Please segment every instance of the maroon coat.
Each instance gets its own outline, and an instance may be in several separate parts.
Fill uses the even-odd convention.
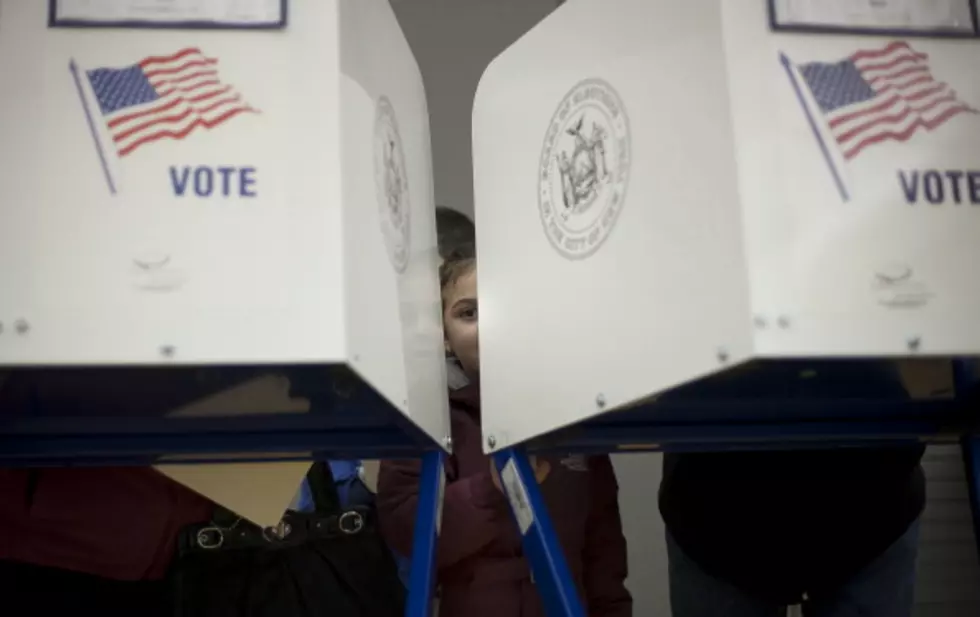
[[[49,469],[0,469],[0,559],[81,572],[107,578],[128,581],[161,579],[166,575],[176,548],[178,533],[183,526],[210,520],[212,503],[150,468],[53,468]]]
[[[536,617],[545,615],[523,554],[520,534],[509,512],[506,498],[493,484],[489,470],[489,457],[483,454],[479,414],[479,390],[473,385],[453,393],[452,432],[455,453],[448,460],[442,524],[437,553],[438,582],[441,587],[441,617]],[[622,533],[617,499],[618,485],[608,456],[550,458],[551,472],[540,487],[566,557],[590,617],[627,617],[632,615],[632,598],[623,583],[627,575],[626,543]],[[410,555],[418,494],[420,463],[416,460],[383,461],[380,469],[377,503],[383,533],[392,548],[403,555]]]

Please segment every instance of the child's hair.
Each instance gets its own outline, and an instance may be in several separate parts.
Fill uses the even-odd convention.
[[[436,222],[438,251],[441,259],[447,259],[453,254],[475,244],[475,230],[473,222],[464,214],[451,208],[443,206],[436,206]]]
[[[459,279],[473,271],[476,266],[476,258],[472,247],[465,246],[458,249],[447,255],[440,268],[440,288],[444,296],[447,289],[456,283]]]

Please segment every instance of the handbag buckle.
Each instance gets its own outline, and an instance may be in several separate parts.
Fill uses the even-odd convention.
[[[346,511],[339,516],[337,524],[339,531],[346,535],[355,535],[361,532],[365,525],[364,517],[358,511]]]
[[[199,530],[196,535],[196,540],[197,544],[201,549],[208,550],[214,550],[220,548],[223,544],[225,539],[222,530],[215,526],[211,526]]]
[[[262,529],[262,534],[265,540],[269,542],[281,541],[286,539],[291,534],[292,528],[287,522],[281,520],[275,527],[270,527]]]

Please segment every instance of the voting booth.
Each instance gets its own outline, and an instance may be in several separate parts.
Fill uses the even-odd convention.
[[[387,0],[267,0],[157,3],[146,0],[0,0],[0,365],[0,387],[29,393],[30,406],[0,408],[0,465],[148,464],[262,525],[274,525],[312,458],[392,458],[423,455],[408,614],[427,616],[445,480],[441,453],[451,448],[441,323],[428,118],[421,76]],[[549,615],[583,614],[527,459],[516,446],[756,360],[968,355],[980,353],[980,284],[970,276],[980,227],[980,91],[977,10],[904,16],[818,11],[819,3],[615,0],[570,0],[495,60],[482,78],[473,111],[475,196],[480,266],[482,422]],[[241,494],[258,492],[274,505],[254,508]]]
[[[980,62],[975,8],[970,2],[918,3],[950,9],[897,14],[849,13],[841,7],[863,3],[582,0],[568,2],[493,61],[482,78],[474,107],[474,157],[481,307],[481,375],[487,450],[498,450],[646,399],[670,389],[757,359],[943,357],[980,353],[980,282],[970,273],[980,258],[980,85],[975,68]]]
[[[473,162],[479,272],[482,417],[485,451],[492,452],[549,616],[585,616],[527,453],[573,456],[591,452],[776,450],[962,442],[975,524],[980,529],[980,476],[975,367],[962,358],[980,354],[980,285],[969,271],[980,259],[980,147],[980,25],[974,0],[785,0],[654,2],[643,0],[569,0],[492,62],[481,79],[473,110]]]
[[[179,455],[153,461],[344,455],[361,459],[447,446],[449,432],[436,260],[433,190],[427,107],[419,70],[387,0],[349,0],[157,3],[0,0],[0,202],[0,368],[9,382],[37,368],[40,409],[6,410],[0,420],[8,463],[25,464],[72,458],[33,446],[51,429],[117,437],[129,432],[223,434],[223,419],[240,419],[254,436],[222,445],[185,437]],[[321,396],[353,408],[339,428],[357,435],[332,446],[295,440],[332,428],[317,400]],[[89,460],[118,463],[113,446],[78,446]],[[272,414],[294,441],[259,435]],[[293,472],[281,514],[306,471]],[[242,472],[236,479],[248,491],[255,476]],[[199,469],[178,476],[194,488]],[[374,430],[384,433],[382,448],[370,440]],[[152,453],[131,443],[118,451]]]

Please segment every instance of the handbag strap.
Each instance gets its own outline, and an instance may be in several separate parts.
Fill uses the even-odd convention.
[[[307,475],[307,481],[312,495],[315,512],[321,514],[340,514],[343,510],[335,480],[329,463],[324,461],[317,461],[311,467]]]

